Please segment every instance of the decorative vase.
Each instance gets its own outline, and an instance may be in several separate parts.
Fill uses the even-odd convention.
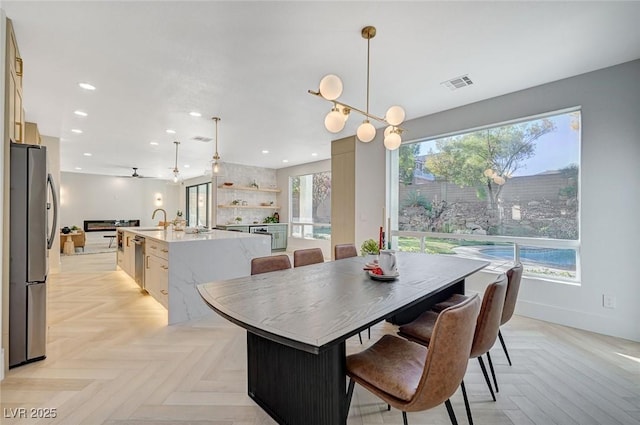
[[[186,224],[186,220],[178,217],[174,221],[174,228],[173,226],[174,231],[184,231]]]

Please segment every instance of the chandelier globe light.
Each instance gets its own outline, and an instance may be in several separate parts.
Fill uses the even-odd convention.
[[[402,142],[401,134],[406,130],[400,127],[406,116],[404,109],[398,105],[391,106],[383,118],[369,113],[370,81],[370,40],[376,36],[376,28],[372,26],[367,26],[361,29],[361,36],[367,40],[367,76],[366,109],[362,110],[338,100],[343,90],[342,80],[336,75],[332,74],[325,75],[320,82],[318,91],[308,90],[308,93],[322,98],[334,104],[324,119],[325,128],[332,133],[337,133],[343,130],[347,119],[352,110],[365,116],[365,120],[358,128],[356,134],[359,140],[363,142],[370,142],[376,137],[376,130],[370,120],[377,121],[387,125],[384,137],[384,144],[387,149],[394,150],[398,148]]]

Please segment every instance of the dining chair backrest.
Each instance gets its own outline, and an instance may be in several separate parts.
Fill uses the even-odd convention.
[[[428,350],[423,373],[414,396],[406,406],[405,411],[414,411],[430,409],[448,400],[460,385],[464,377],[467,367],[478,315],[480,308],[480,301],[478,295],[474,295],[464,301],[446,309],[439,315],[433,330],[431,341]]]
[[[251,275],[253,275],[275,271],[279,270],[283,270],[291,268],[291,264],[288,255],[284,254],[279,255],[271,256],[253,258],[251,261]]]
[[[334,248],[334,259],[337,260],[346,258],[357,257],[358,253],[356,248],[354,244],[336,244]]]
[[[507,278],[505,274],[501,274],[496,280],[487,286],[484,293],[473,340],[473,344],[471,349],[470,358],[474,358],[484,354],[492,348],[498,336],[507,287]]]
[[[320,248],[311,248],[307,249],[303,249],[294,251],[293,258],[294,256],[294,267],[298,267],[303,266],[320,263],[324,262],[324,256]]]
[[[523,271],[523,267],[521,263],[518,263],[508,270],[506,274],[508,280],[504,306],[501,319],[501,325],[504,324],[510,320],[514,312],[519,290]]]

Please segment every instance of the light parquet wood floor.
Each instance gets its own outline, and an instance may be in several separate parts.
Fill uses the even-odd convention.
[[[2,425],[26,424],[105,425],[268,425],[276,423],[246,396],[246,360],[244,331],[216,316],[170,327],[166,323],[166,311],[150,297],[141,294],[134,282],[114,266],[114,253],[63,257],[63,272],[51,277],[49,288],[49,328],[47,360],[10,370],[0,387]],[[514,365],[510,368],[499,346],[492,350],[500,390],[495,403],[491,399],[476,361],[471,361],[465,379],[476,424],[557,425],[571,424],[640,425],[640,344],[516,316],[503,330]],[[379,399],[357,386],[348,419],[348,425],[402,424],[401,412],[389,411]],[[430,411],[408,415],[411,425],[450,424],[445,407],[439,407]],[[460,423],[467,424],[460,392],[451,399]],[[383,323],[373,327],[370,344],[383,334],[396,332],[393,326]],[[31,408],[56,409],[56,418],[29,418]],[[348,354],[363,349],[355,337],[347,343]],[[20,408],[26,408],[27,418],[12,418]]]

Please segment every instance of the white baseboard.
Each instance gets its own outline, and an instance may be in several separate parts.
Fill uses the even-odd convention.
[[[565,308],[518,299],[517,303],[515,313],[519,315],[588,331],[621,338],[628,339],[633,341],[640,342],[640,331],[637,327],[637,324],[627,323],[616,318],[577,310],[569,310]]]

